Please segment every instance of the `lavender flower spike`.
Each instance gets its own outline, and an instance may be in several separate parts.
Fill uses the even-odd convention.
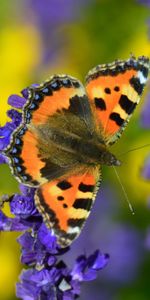
[[[0,127],[0,164],[5,163],[7,163],[7,158],[4,156],[3,151],[9,144],[11,135],[16,128],[20,125],[22,118],[22,113],[17,110],[16,109],[22,109],[26,101],[28,96],[27,89],[26,89],[22,91],[22,93],[23,97],[22,97],[18,95],[11,95],[8,99],[8,104],[15,108],[15,109],[10,109],[7,113],[8,117],[12,120],[4,125],[6,126]]]
[[[68,268],[68,267],[61,257],[65,252],[71,251],[70,248],[61,249],[57,242],[56,238],[52,232],[45,226],[41,216],[35,207],[34,200],[35,188],[31,188],[20,184],[20,192],[21,193],[3,197],[1,201],[1,209],[7,200],[8,203],[9,201],[11,213],[15,216],[12,218],[7,217],[0,209],[0,231],[17,231],[22,232],[22,235],[17,239],[21,247],[21,262],[29,268],[21,272],[20,281],[16,286],[16,294],[19,299],[26,300],[36,300],[40,299],[47,300],[52,300],[56,299],[61,300],[67,300],[76,299],[80,294],[81,282],[93,280],[97,277],[97,271],[103,269],[107,264],[110,257],[106,254],[101,254],[99,250],[97,250],[91,255],[87,257],[84,254],[77,258],[72,269]],[[5,149],[9,144],[12,133],[20,124],[22,119],[22,113],[17,109],[21,109],[25,104],[28,97],[28,89],[22,90],[22,96],[13,95],[9,97],[8,102],[15,108],[8,111],[8,116],[12,119],[5,126],[0,128],[0,163],[9,163],[3,154]]]

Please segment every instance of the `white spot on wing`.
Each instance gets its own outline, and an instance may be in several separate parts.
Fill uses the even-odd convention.
[[[138,78],[140,79],[140,83],[143,84],[147,81],[147,80],[146,76],[145,78],[142,72],[140,70],[138,73]]]
[[[67,231],[67,233],[71,234],[74,233],[78,234],[80,232],[80,228],[77,226],[75,227],[69,227]]]

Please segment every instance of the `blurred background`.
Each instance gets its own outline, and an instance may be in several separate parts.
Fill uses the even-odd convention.
[[[150,55],[150,1],[116,0],[12,0],[1,0],[0,7],[0,125],[4,125],[7,119],[6,112],[8,108],[7,99],[10,94],[18,93],[25,87],[33,83],[39,83],[54,73],[67,73],[78,78],[84,82],[85,75],[91,68],[98,64],[110,62],[116,59],[127,59],[131,53],[135,55]],[[150,87],[146,87],[142,100],[118,144],[113,147],[113,152],[118,156],[125,152],[121,157],[123,164],[118,170],[121,180],[135,211],[134,217],[130,212],[120,185],[112,168],[104,167],[102,184],[91,215],[81,235],[73,244],[71,250],[64,258],[71,267],[75,258],[82,253],[90,254],[98,248],[105,253],[109,253],[110,259],[108,266],[100,272],[97,280],[83,285],[81,295],[81,300],[134,300],[150,300],[150,294],[150,161],[149,157],[150,146],[127,153],[131,149],[143,146],[150,142]],[[17,233],[1,233],[0,238],[0,300],[15,300],[15,285],[22,267],[19,260],[20,252],[19,246],[16,241]],[[8,166],[0,165],[0,196],[5,193],[11,194],[18,191],[18,184],[12,176]]]

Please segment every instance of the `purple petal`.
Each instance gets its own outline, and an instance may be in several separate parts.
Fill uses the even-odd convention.
[[[9,96],[8,100],[8,104],[12,106],[13,107],[20,109],[22,109],[25,103],[26,103],[26,99],[25,98],[15,94],[14,94],[10,96]]]
[[[29,88],[26,88],[22,90],[21,93],[25,99],[26,101],[28,99],[29,95]],[[38,87],[40,85],[38,84],[33,84],[30,86],[34,87]]]
[[[85,270],[87,263],[86,257],[83,255],[78,257],[71,273],[73,277],[74,280],[77,280],[82,281],[83,277],[83,271]]]
[[[30,270],[23,270],[20,277],[21,283],[17,283],[16,288],[16,294],[19,299],[28,300],[33,300],[38,299],[39,294],[41,289],[35,285],[35,283],[31,281],[31,277],[33,272],[33,269],[28,269]]]
[[[11,118],[14,123],[15,127],[18,127],[20,124],[22,120],[22,114],[19,112],[13,109],[7,111],[7,115]]]
[[[89,267],[95,270],[99,270],[104,268],[107,264],[109,259],[109,255],[107,254],[101,254],[99,250],[96,250],[94,254],[91,255],[88,259],[88,263]]]
[[[56,246],[57,246],[56,243],[56,238],[52,233],[45,225],[43,222],[38,232],[38,237],[41,243],[46,247],[47,251],[50,251],[52,253],[57,253]]]
[[[7,164],[8,162],[7,156],[6,158],[3,154],[1,154],[0,152],[0,164]]]
[[[0,231],[10,231],[11,227],[11,222],[9,218],[0,210]]]
[[[91,281],[95,279],[96,279],[97,275],[97,274],[96,270],[91,269],[87,269],[89,270],[86,270],[86,272],[82,274],[82,279],[79,280],[81,281]]]
[[[8,122],[4,125],[6,126],[0,127],[0,135],[1,137],[5,137],[5,138],[10,136],[10,135],[15,128],[14,124],[12,122]]]
[[[10,203],[10,207],[11,211],[14,215],[19,216],[23,218],[27,218],[33,214],[34,214],[35,210],[34,202],[32,198],[30,197],[26,197],[21,195],[15,194]]]
[[[10,142],[10,138],[11,134],[16,127],[14,123],[13,125],[13,122],[8,122],[4,127],[0,127],[0,150],[4,150],[9,144]]]
[[[51,256],[49,257],[47,262],[49,266],[53,266],[56,262],[57,260],[55,256]]]
[[[36,241],[36,236],[32,236],[31,233],[32,232],[26,232],[18,238],[18,241],[22,247],[22,249],[21,262],[28,265],[39,263],[41,265],[42,265],[46,254],[41,244]]]
[[[0,151],[4,150],[9,144],[10,142],[10,138],[1,138],[0,141]]]
[[[21,192],[24,196],[28,196],[32,198],[34,197],[35,191],[37,189],[33,188],[32,188],[28,186],[23,185],[25,184],[20,184],[19,187]]]
[[[0,231],[21,231],[25,230],[29,228],[29,224],[21,221],[20,219],[16,218],[8,218],[0,209]]]
[[[23,248],[28,248],[26,249],[31,250],[33,246],[34,242],[34,237],[32,237],[30,232],[26,232],[17,239],[20,244]]]
[[[22,90],[21,93],[26,100],[28,99],[29,95],[29,90],[30,89],[26,88]]]

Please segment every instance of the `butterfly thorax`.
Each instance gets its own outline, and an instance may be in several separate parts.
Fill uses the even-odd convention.
[[[47,126],[38,126],[37,130],[38,138],[39,136],[40,154],[42,159],[53,163],[59,166],[64,167],[67,169],[70,167],[73,168],[73,166],[83,168],[87,166],[92,167],[99,165],[120,165],[119,161],[116,158],[107,148],[105,140],[100,129],[96,128],[95,124],[93,122],[93,132],[89,131],[86,123],[81,120],[78,116],[69,115],[65,113],[63,114],[57,114],[48,120]]]

